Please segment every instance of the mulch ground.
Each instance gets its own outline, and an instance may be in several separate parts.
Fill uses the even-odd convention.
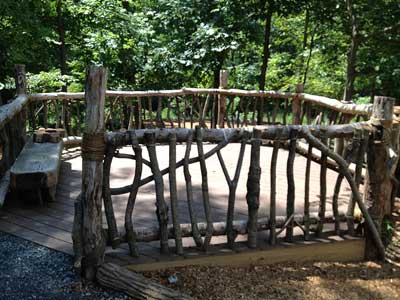
[[[191,295],[196,299],[202,299],[215,300],[219,299],[234,300],[244,299],[249,300],[256,299],[281,300],[285,299],[312,300],[400,300],[400,205],[394,214],[394,218],[396,222],[394,236],[391,244],[388,248],[388,260],[382,263],[374,262],[338,263],[317,262],[304,264],[288,263],[274,265],[241,267],[191,267],[179,268],[158,272],[146,272],[144,275],[170,287],[174,288]],[[177,282],[170,284],[168,279],[175,275]]]

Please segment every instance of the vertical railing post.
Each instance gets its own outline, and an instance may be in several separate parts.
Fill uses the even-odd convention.
[[[219,128],[224,128],[224,123],[226,112],[226,95],[219,95],[218,100],[218,110],[217,123]],[[229,74],[228,70],[220,70],[220,83],[219,88],[222,89],[227,89],[228,85],[228,78]]]
[[[82,143],[82,173],[81,216],[81,224],[80,228],[82,249],[82,258],[81,267],[83,280],[94,281],[98,266],[102,264],[105,250],[105,242],[102,232],[102,192],[103,164],[105,144],[104,131],[104,117],[105,95],[107,79],[107,73],[104,67],[91,66],[87,69],[86,76],[86,86],[85,91],[86,111],[85,126]]]
[[[298,84],[296,87],[296,94],[292,99],[292,124],[295,125],[301,125],[301,100],[298,94],[300,94],[304,92],[304,85],[302,84]]]
[[[392,151],[390,151],[391,145],[391,136],[393,117],[393,113],[394,99],[386,97],[376,96],[374,99],[373,110],[370,122],[377,130],[369,140],[367,156],[368,177],[365,186],[365,200],[370,203],[369,212],[377,227],[378,232],[382,234],[383,227],[382,226],[385,218],[390,216],[391,212],[391,195],[392,191],[391,170]],[[366,227],[366,246],[365,253],[366,259],[373,259],[380,258],[377,249],[374,244],[372,235]]]
[[[26,141],[26,109],[24,108],[20,113],[15,116],[14,122],[10,122],[9,129],[10,136],[9,139],[11,144],[10,151],[10,155],[13,162],[19,154],[24,146]],[[16,95],[22,95],[27,93],[27,83],[26,78],[25,65],[18,64],[14,66],[14,74],[16,89]]]

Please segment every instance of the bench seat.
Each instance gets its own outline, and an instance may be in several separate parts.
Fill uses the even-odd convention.
[[[28,192],[30,191],[34,192],[32,196],[39,197],[39,201],[42,203],[44,196],[50,200],[54,200],[60,165],[62,151],[63,147],[62,142],[57,143],[27,143],[10,169],[10,178],[12,190],[19,192],[19,191]]]

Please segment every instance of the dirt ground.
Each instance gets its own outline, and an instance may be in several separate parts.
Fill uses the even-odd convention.
[[[304,300],[308,299],[319,300],[342,300],[346,299],[359,300],[393,300],[400,299],[400,267],[394,264],[388,263],[363,262],[359,263],[320,263],[299,264],[291,263],[263,266],[235,267],[193,267],[179,268],[162,272],[144,273],[149,277],[166,285],[191,295],[197,299],[215,300],[220,299],[232,300],[247,299],[274,300],[293,299]],[[168,284],[168,276],[176,276],[177,284]]]
[[[396,211],[393,214],[394,228],[394,235],[391,243],[387,249],[387,262],[370,262],[338,263],[332,262],[312,262],[304,264],[288,263],[272,265],[241,267],[190,267],[180,268],[159,272],[149,272],[144,275],[164,284],[193,296],[195,299],[220,300],[237,300],[242,299],[251,300],[255,299],[262,300],[352,300],[400,300],[400,199],[396,199]],[[174,284],[168,283],[168,277],[175,276],[178,281]]]

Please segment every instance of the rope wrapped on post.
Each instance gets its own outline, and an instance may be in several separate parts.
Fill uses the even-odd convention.
[[[101,132],[97,133],[84,133],[83,136],[81,150],[82,148],[82,158],[87,160],[96,161],[102,161],[104,158],[106,142],[105,141],[105,134],[104,132]]]

